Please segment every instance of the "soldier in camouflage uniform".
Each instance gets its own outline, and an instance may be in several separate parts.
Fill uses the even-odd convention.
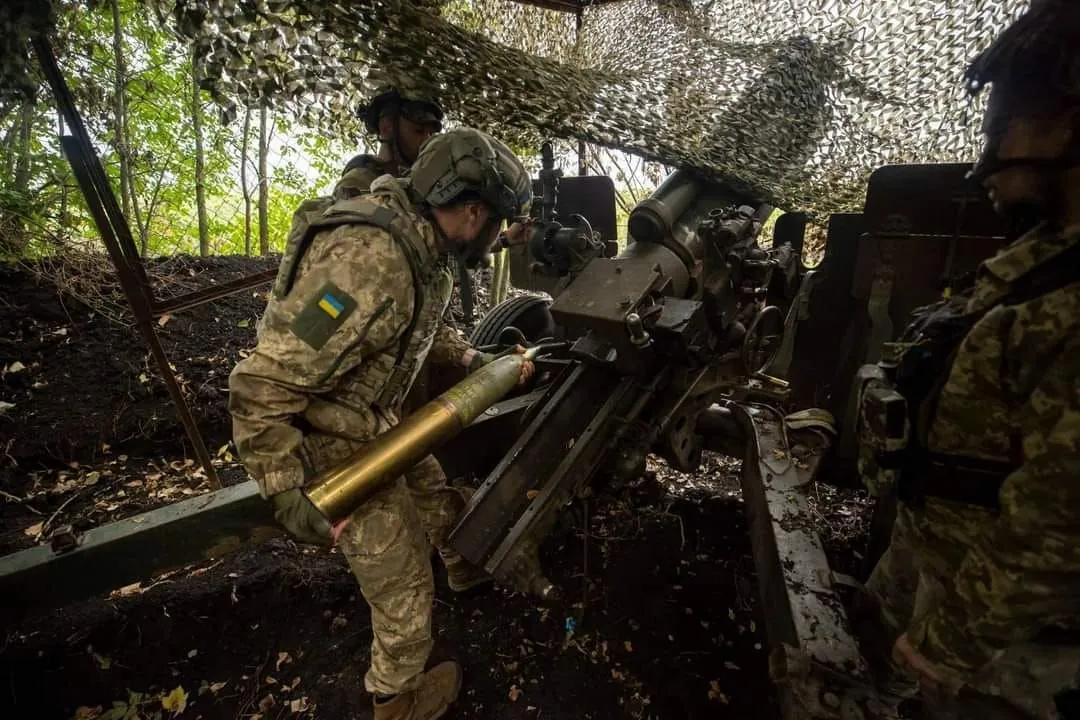
[[[380,146],[377,156],[365,153],[354,156],[346,165],[334,190],[334,196],[339,200],[366,192],[375,178],[385,174],[403,177],[416,158],[420,147],[427,138],[441,131],[444,112],[433,94],[400,82],[396,85],[388,84],[381,86],[370,102],[360,110],[367,131],[379,138]]]
[[[277,519],[300,540],[327,545],[336,537],[372,610],[373,643],[365,685],[375,697],[375,720],[419,720],[441,716],[460,691],[461,667],[450,661],[423,673],[432,645],[431,614],[434,592],[431,567],[420,516],[405,477],[375,494],[343,523],[332,529],[300,490],[317,473],[334,466],[399,420],[400,406],[422,362],[428,354],[475,368],[491,360],[455,337],[441,323],[452,285],[448,257],[458,253],[474,264],[495,239],[504,220],[523,214],[532,194],[528,173],[505,145],[473,129],[462,129],[435,136],[425,143],[408,179],[380,176],[366,194],[350,199],[309,201],[298,211],[254,352],[237,364],[229,379],[234,438],[243,463],[275,506]],[[523,382],[533,373],[531,362],[524,364]]]
[[[992,85],[983,127],[987,147],[972,174],[988,191],[997,211],[1009,219],[1025,219],[1027,231],[978,268],[972,288],[921,310],[901,341],[888,347],[876,378],[863,387],[861,399],[862,469],[872,492],[894,488],[900,501],[890,545],[872,573],[867,586],[880,631],[878,648],[892,662],[892,690],[903,693],[903,678],[921,690],[925,716],[937,718],[1073,718],[1080,673],[1080,361],[1080,64],[1080,3],[1038,2],[973,63],[967,74],[973,91]]]

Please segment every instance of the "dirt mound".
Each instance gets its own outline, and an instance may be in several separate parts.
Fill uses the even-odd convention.
[[[0,308],[0,398],[13,405],[0,418],[0,432],[8,459],[25,468],[101,460],[104,446],[131,455],[188,452],[186,437],[146,344],[135,327],[122,325],[29,272],[8,266],[0,269],[3,302]],[[216,448],[228,441],[228,420],[224,400],[228,374],[242,351],[254,344],[255,324],[265,305],[265,286],[163,318],[156,329],[209,446]],[[149,268],[176,279],[157,285],[159,295],[179,294],[186,284],[197,287],[225,282],[273,266],[272,261],[241,258],[176,258]]]

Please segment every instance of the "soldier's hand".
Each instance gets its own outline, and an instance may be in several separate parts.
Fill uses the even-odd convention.
[[[533,219],[526,217],[516,219],[498,239],[500,247],[510,247],[526,243],[529,239],[533,223]]]
[[[522,365],[518,383],[519,387],[526,384],[535,372],[535,367],[533,361],[525,361]],[[526,352],[526,348],[520,345],[516,345],[511,354],[523,354]]]
[[[941,684],[941,678],[932,664],[916,651],[911,645],[905,633],[896,640],[893,649],[893,660],[906,666],[916,673],[924,690],[937,690]]]
[[[474,349],[470,349],[463,358],[463,364],[466,364],[469,373],[473,372],[496,359],[499,355],[507,353],[506,351],[496,354],[480,352]],[[526,384],[534,373],[535,369],[534,364],[530,361],[526,361],[522,366],[518,384],[520,386]],[[527,349],[520,345],[516,345],[510,352],[510,354],[524,354]],[[467,365],[465,361],[468,357]]]
[[[317,509],[298,487],[271,496],[270,500],[274,507],[275,518],[299,541],[323,546],[330,546],[334,539],[330,523]]]

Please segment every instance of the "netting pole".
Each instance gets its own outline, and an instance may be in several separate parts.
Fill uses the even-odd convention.
[[[578,175],[583,176],[587,174],[586,159],[585,155],[586,151],[586,144],[583,139],[579,139],[578,144]],[[581,36],[581,32],[583,24],[583,6],[579,5],[576,11],[575,18],[575,45],[580,47]]]

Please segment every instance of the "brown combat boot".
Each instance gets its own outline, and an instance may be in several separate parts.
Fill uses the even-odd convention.
[[[446,550],[440,550],[439,553],[446,568],[448,584],[452,591],[460,593],[493,580],[492,576],[482,569],[470,563],[457,552]]]
[[[414,690],[398,694],[392,699],[382,703],[374,700],[374,720],[434,720],[443,716],[458,696],[462,682],[462,671],[460,665],[453,661],[444,661],[421,675],[419,686]]]

